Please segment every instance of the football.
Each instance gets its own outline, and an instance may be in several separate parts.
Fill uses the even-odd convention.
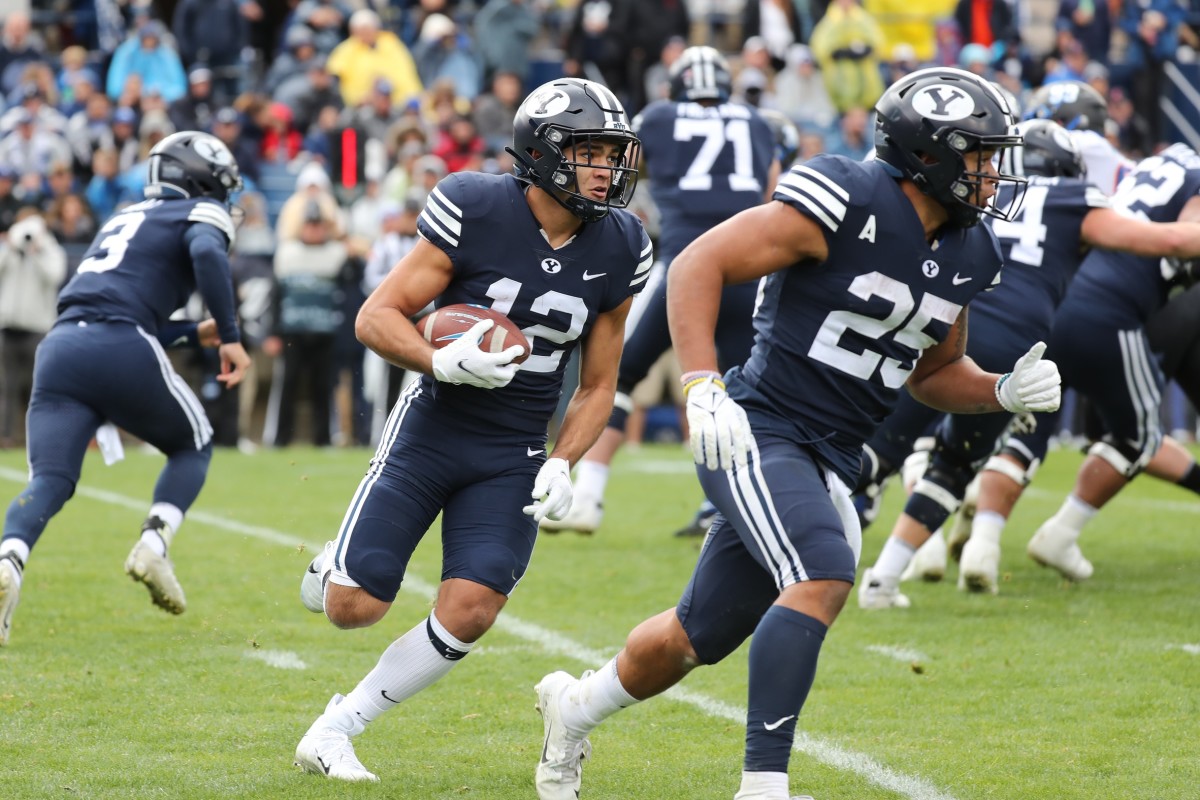
[[[487,352],[499,352],[515,345],[520,345],[524,352],[514,359],[515,363],[523,363],[530,355],[530,344],[520,329],[504,314],[486,307],[469,304],[454,304],[439,308],[423,317],[416,324],[418,332],[436,348],[441,348],[456,340],[483,319],[494,319],[495,325],[485,333],[479,348]]]

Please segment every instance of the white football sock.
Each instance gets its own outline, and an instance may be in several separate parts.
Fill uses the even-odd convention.
[[[23,565],[27,564],[30,556],[30,548],[25,541],[14,537],[10,537],[0,541],[0,557],[12,553],[13,553]]]
[[[911,545],[895,536],[889,536],[873,568],[873,573],[877,576],[899,578],[914,556],[916,549]]]
[[[983,541],[999,544],[1007,519],[997,511],[977,511],[972,523],[971,538],[978,538]]]
[[[183,511],[173,504],[159,502],[153,503],[148,513],[148,517],[157,517],[165,523],[166,529],[144,531],[140,539],[159,555],[165,555],[174,537],[182,523],[184,515]]]
[[[376,666],[340,704],[347,712],[355,714],[364,722],[370,722],[382,713],[431,685],[445,675],[469,652],[473,645],[456,640],[438,621],[435,614],[431,615],[394,642],[385,650]]]
[[[749,798],[756,800],[774,799],[786,800],[790,798],[787,773],[773,772],[753,772],[743,771],[741,786],[734,799]]]
[[[577,464],[574,491],[576,497],[587,498],[602,503],[610,470],[609,466],[595,461],[583,460]]]
[[[1073,494],[1069,494],[1062,506],[1055,515],[1056,521],[1077,531],[1081,531],[1085,524],[1095,516],[1098,510],[1094,507],[1078,498]]]
[[[617,673],[617,657],[614,657],[609,663],[580,681],[575,702],[564,702],[560,708],[563,724],[572,732],[584,736],[608,717],[620,710],[639,702],[623,688]]]

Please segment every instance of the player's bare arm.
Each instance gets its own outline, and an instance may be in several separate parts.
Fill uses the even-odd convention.
[[[396,266],[367,299],[357,315],[355,326],[356,338],[387,361],[401,367],[431,373],[434,348],[420,336],[410,318],[424,308],[445,290],[453,274],[453,264],[444,252],[424,239],[420,239],[415,247],[398,262]]]
[[[1185,221],[1170,223],[1157,223],[1123,214],[1113,208],[1098,208],[1088,212],[1081,227],[1081,239],[1091,246],[1128,252],[1141,256],[1151,257],[1200,258],[1200,198],[1194,198],[1184,209],[1180,219]]]
[[[964,308],[944,341],[926,349],[919,359],[907,382],[908,391],[919,401],[940,410],[956,413],[982,413],[1003,411],[993,391],[999,375],[983,371],[966,353],[968,322],[968,309]]]
[[[573,466],[596,441],[609,418],[616,389],[619,362],[624,340],[625,322],[633,301],[632,296],[613,310],[600,314],[588,336],[581,346],[579,386],[570,402],[551,456],[565,459]]]
[[[683,371],[716,370],[718,364],[713,336],[723,286],[757,279],[805,260],[823,261],[829,254],[824,235],[816,223],[784,204],[776,201],[743,211],[700,236],[674,260],[668,273],[668,315],[672,339]],[[754,231],[753,247],[747,247],[746,231]]]

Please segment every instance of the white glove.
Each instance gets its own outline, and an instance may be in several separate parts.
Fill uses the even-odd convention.
[[[688,389],[686,397],[686,410],[690,433],[690,442],[695,462],[704,465],[710,470],[730,470],[734,464],[744,466],[747,462],[747,455],[752,439],[749,423],[744,410],[729,398],[722,384],[716,378],[708,378]]]
[[[1032,412],[1048,412],[1058,410],[1061,400],[1061,383],[1058,368],[1054,362],[1040,360],[1046,349],[1045,343],[1039,341],[1023,356],[1016,363],[1012,372],[1002,376],[997,382],[995,389],[997,400],[1004,409],[1012,413]]]
[[[566,515],[572,505],[573,491],[568,460],[560,458],[549,458],[542,466],[537,474],[531,495],[535,502],[523,508],[524,513],[533,517],[539,524],[543,519],[560,520]]]
[[[505,387],[514,377],[519,365],[511,362],[523,352],[523,347],[515,345],[498,353],[485,352],[478,347],[485,333],[496,324],[493,319],[483,319],[453,342],[434,352],[432,360],[433,374],[437,380],[453,384],[465,384],[486,389]]]

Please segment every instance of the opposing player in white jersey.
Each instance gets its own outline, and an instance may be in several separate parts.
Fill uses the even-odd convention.
[[[997,169],[992,157],[1020,145],[1007,104],[989,84],[965,70],[937,68],[912,73],[893,85],[877,103],[876,160],[861,162],[838,156],[818,156],[781,178],[772,202],[744,211],[701,236],[674,261],[668,290],[671,337],[684,372],[691,443],[701,486],[720,511],[678,605],[639,624],[615,659],[578,681],[563,671],[546,675],[536,687],[545,735],[535,781],[539,800],[576,800],[580,795],[582,761],[590,752],[588,733],[616,711],[667,690],[699,665],[720,662],[751,636],[745,752],[736,800],[789,800],[788,766],[799,717],[812,685],[823,640],[852,590],[861,538],[846,484],[857,477],[863,443],[905,390],[947,411],[980,412],[1056,409],[1060,398],[1057,370],[1034,349],[1006,376],[984,371],[965,355],[968,303],[997,279],[1002,259],[995,239],[979,218],[1006,212],[990,205],[998,185],[1024,182]],[[718,373],[714,331],[724,285],[762,278],[754,348],[745,365]]]

